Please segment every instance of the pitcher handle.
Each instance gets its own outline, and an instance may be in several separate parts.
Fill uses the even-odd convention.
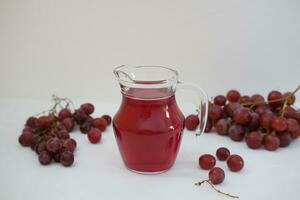
[[[198,133],[196,134],[197,136],[201,135],[204,131],[206,126],[208,114],[208,97],[206,93],[205,93],[203,89],[195,84],[191,83],[184,83],[180,81],[178,81],[177,89],[186,91],[190,91],[194,92],[198,95],[200,100],[199,105],[198,111],[199,125]]]

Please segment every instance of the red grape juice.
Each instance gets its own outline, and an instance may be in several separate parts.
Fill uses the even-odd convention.
[[[162,172],[172,167],[177,155],[184,126],[184,117],[177,105],[174,95],[163,98],[154,99],[132,98],[123,94],[123,98],[122,103],[118,111],[114,117],[113,123],[115,135],[120,152],[126,167],[132,170],[143,173],[153,173]]]

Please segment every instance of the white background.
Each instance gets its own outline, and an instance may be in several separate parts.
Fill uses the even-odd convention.
[[[193,1],[135,0],[120,1],[86,0],[49,0],[0,0],[0,157],[0,199],[161,199],[225,199],[206,186],[200,188],[193,186],[194,182],[206,178],[207,172],[198,169],[197,158],[201,153],[213,153],[219,145],[229,147],[233,152],[243,155],[246,163],[244,171],[237,174],[229,172],[224,163],[217,163],[226,171],[226,179],[219,189],[240,195],[242,199],[298,199],[299,171],[298,153],[300,149],[299,141],[294,142],[289,148],[272,153],[263,150],[253,151],[246,148],[244,143],[236,143],[214,134],[205,135],[197,140],[189,132],[185,134],[177,160],[173,169],[164,174],[156,176],[144,176],[131,173],[124,168],[110,127],[101,144],[93,146],[88,143],[85,137],[78,133],[73,133],[80,146],[76,154],[76,161],[71,169],[55,165],[41,168],[32,152],[24,150],[17,143],[17,138],[26,117],[48,107],[51,95],[68,96],[78,103],[89,100],[96,103],[97,115],[105,113],[114,114],[120,102],[120,95],[117,83],[112,74],[113,68],[122,64],[145,65],[150,64],[168,66],[178,70],[181,80],[196,83],[205,89],[210,96],[225,92],[231,88],[236,88],[246,94],[261,93],[266,94],[269,90],[276,89],[284,91],[294,89],[299,84],[300,66],[300,1],[294,0],[197,0]],[[184,113],[191,113],[193,108],[183,108]]]

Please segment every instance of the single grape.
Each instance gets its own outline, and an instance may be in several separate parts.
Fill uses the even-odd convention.
[[[63,129],[64,130],[59,130],[57,133],[57,137],[60,139],[66,139],[70,138],[70,135],[68,131]]]
[[[56,126],[57,131],[59,131],[63,130],[67,131],[66,127],[61,123],[63,122],[58,122],[57,121]]]
[[[53,121],[52,117],[50,116],[42,116],[38,118],[37,117],[36,123],[37,127],[42,130],[46,129],[50,127]]]
[[[253,131],[253,132],[248,133],[246,137],[246,143],[249,148],[253,149],[257,149],[261,147],[262,145],[263,137],[262,133],[261,133],[257,131]]]
[[[35,128],[36,126],[36,122],[37,118],[35,117],[29,117],[26,122],[25,126],[32,127],[30,128]]]
[[[281,92],[277,91],[271,91],[268,96],[268,101],[274,101],[275,99],[276,102],[269,102],[269,105],[271,105],[271,107],[275,108],[281,106],[283,103],[283,96]],[[278,101],[276,101],[276,100],[280,100]]]
[[[243,95],[245,96],[241,96],[239,100],[240,104],[248,104],[252,103],[251,98],[247,95]]]
[[[292,139],[296,139],[300,137],[300,127],[299,129],[293,132],[290,132],[290,134],[292,138]]]
[[[230,151],[226,148],[225,147],[221,147],[219,148],[218,148],[216,152],[216,156],[220,161],[224,161],[227,160],[230,155]]]
[[[230,138],[234,141],[242,141],[245,135],[245,131],[243,127],[240,125],[231,125],[228,131],[228,134]]]
[[[240,109],[236,109],[233,114],[233,118],[236,123],[243,125],[247,125],[251,120],[251,114],[249,109],[245,108],[238,108]]]
[[[260,126],[267,129],[271,128],[272,122],[272,120],[274,116],[272,113],[266,113],[260,116]]]
[[[47,151],[44,151],[40,152],[38,156],[39,162],[43,165],[47,165],[51,163],[52,159],[52,155]]]
[[[96,118],[92,120],[92,125],[93,127],[98,129],[102,131],[106,131],[105,130],[107,126],[107,121],[103,118]],[[198,119],[198,123],[199,125],[199,121]],[[186,121],[188,120],[187,118]]]
[[[214,125],[214,127],[217,133],[221,135],[228,135],[229,122],[228,119],[221,119],[217,121]]]
[[[54,161],[58,163],[60,162],[60,160],[61,152],[58,152],[54,154],[53,153],[53,157],[52,155]]]
[[[96,128],[91,128],[88,133],[88,137],[89,141],[93,144],[95,144],[99,142],[100,142],[101,138],[102,135],[100,130]]]
[[[227,114],[228,116],[233,117],[233,114],[235,110],[242,107],[240,103],[229,103],[224,106],[224,110]]]
[[[227,100],[225,96],[223,95],[217,95],[214,99],[214,104],[221,106],[225,105],[225,104]]]
[[[290,132],[294,132],[298,130],[299,129],[299,125],[297,121],[297,120],[291,118],[286,120],[287,124],[287,131]]]
[[[241,156],[234,154],[230,156],[227,161],[227,165],[229,169],[233,172],[237,172],[241,170],[242,169],[244,165],[244,161]]]
[[[282,147],[286,147],[289,146],[292,141],[292,139],[291,135],[287,132],[283,132],[281,133],[277,133],[278,139],[279,137],[280,145],[278,146]]]
[[[266,149],[270,151],[274,151],[278,148],[280,144],[280,140],[279,139],[276,135],[270,134],[266,135],[265,135],[263,139],[263,144],[265,148]]]
[[[41,138],[37,136],[33,136],[31,142],[30,146],[33,151],[36,151],[37,146],[41,140]]]
[[[225,174],[224,170],[218,167],[216,167],[212,168],[209,172],[209,180],[212,184],[216,185],[221,183],[223,182],[225,178]]]
[[[192,130],[196,130],[196,129],[199,124],[199,119],[197,115],[190,115],[186,117],[185,122],[185,127],[189,130],[194,131]]]
[[[54,137],[50,139],[47,142],[46,147],[49,152],[54,153],[58,152],[62,147],[62,141],[56,137]]]
[[[111,116],[107,115],[102,115],[101,118],[104,118],[106,121],[108,126],[109,125],[110,125],[112,121],[112,120]]]
[[[69,117],[64,119],[60,122],[65,126],[65,127],[68,132],[72,132],[73,128],[74,130],[75,125],[74,120],[71,118]]]
[[[287,100],[287,105],[293,105],[296,99],[295,94],[292,94],[291,92],[287,92],[283,94],[283,98]]]
[[[251,102],[252,102],[256,105],[264,105],[265,100],[263,96],[259,94],[255,94],[251,96]]]
[[[60,158],[60,163],[65,166],[71,166],[73,164],[74,160],[74,154],[72,152],[68,151],[65,151],[61,153]]]
[[[66,108],[62,108],[64,109],[61,109],[58,115],[58,120],[60,121],[66,118],[71,118],[72,116],[72,114],[70,110]]]
[[[66,140],[63,142],[63,149],[71,152],[75,152],[74,151],[76,148],[77,144],[75,140],[71,138]]]
[[[249,127],[247,128],[251,131],[254,131],[258,129],[260,126],[260,122],[259,120],[260,118],[258,114],[254,112],[251,112],[251,119],[247,126]]]
[[[80,129],[81,133],[86,133],[90,130],[91,126],[92,126],[90,122],[87,121],[85,122],[80,125]]]
[[[297,112],[293,107],[287,106],[286,106],[284,110],[283,116],[286,118],[291,118],[296,119],[297,117]]]
[[[44,141],[42,141],[37,145],[36,149],[35,149],[37,154],[39,154],[43,151],[46,151],[47,150],[46,146],[46,142]]]
[[[204,154],[200,156],[199,159],[199,166],[203,169],[208,170],[206,169],[210,169],[214,167],[216,163],[216,160],[214,156],[210,154]]]
[[[209,104],[208,112],[208,116],[211,120],[216,121],[222,117],[222,110],[221,106],[213,104]]]
[[[271,107],[267,104],[261,104],[263,105],[258,105],[255,109],[255,113],[259,114],[260,116],[265,114],[267,113],[271,113],[272,115]]]
[[[229,90],[226,96],[226,98],[227,98],[229,102],[238,102],[240,98],[240,93],[236,90]]]
[[[18,140],[21,145],[26,147],[31,145],[32,140],[33,136],[33,133],[30,131],[22,131],[24,132],[20,135]]]
[[[90,103],[85,103],[80,106],[80,110],[82,110],[88,115],[92,114],[94,111],[94,105]]]
[[[205,128],[204,132],[207,133],[211,131],[213,124],[212,120],[211,119],[207,119],[206,127]]]
[[[271,124],[273,129],[276,131],[281,132],[285,131],[287,128],[287,122],[286,118],[282,117],[274,116],[276,117],[273,117]]]
[[[22,129],[22,133],[27,132],[28,131],[33,133],[34,135],[33,131],[34,133],[34,129],[30,127],[27,126]]]
[[[74,114],[73,112],[73,117],[75,121],[77,124],[81,124],[85,122],[86,120],[87,122],[88,116],[83,110],[79,109],[77,110],[75,110]]]

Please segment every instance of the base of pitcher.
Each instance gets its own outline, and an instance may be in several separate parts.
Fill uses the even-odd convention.
[[[163,173],[168,171],[168,170],[171,168],[167,169],[160,171],[149,172],[145,171],[140,171],[131,169],[127,167],[127,169],[135,173],[146,175],[154,175]]]

